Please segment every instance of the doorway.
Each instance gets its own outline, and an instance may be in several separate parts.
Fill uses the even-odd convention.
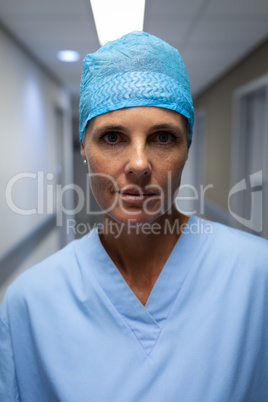
[[[229,200],[230,222],[232,226],[248,231],[261,236],[267,236],[267,214],[266,209],[267,201],[267,178],[268,166],[267,162],[268,150],[268,74],[238,89],[234,95],[234,121],[232,166],[231,170],[232,174],[232,186],[229,196]]]

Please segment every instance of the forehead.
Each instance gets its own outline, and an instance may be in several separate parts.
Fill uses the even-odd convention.
[[[88,127],[90,131],[106,125],[122,125],[129,128],[140,126],[144,128],[160,124],[171,124],[176,125],[184,129],[185,125],[185,117],[175,111],[164,108],[149,106],[133,107],[121,109],[113,111],[97,116],[90,121]]]

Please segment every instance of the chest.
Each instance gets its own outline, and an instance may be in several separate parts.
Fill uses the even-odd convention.
[[[165,319],[156,318],[144,308],[138,312],[132,311],[131,316],[118,311],[106,298],[99,296],[94,303],[85,303],[84,309],[70,309],[68,315],[63,316],[61,308],[56,308],[47,315],[41,327],[20,328],[22,338],[15,345],[18,383],[29,384],[28,389],[23,386],[26,401],[41,395],[47,400],[78,401],[108,401],[128,402],[166,401],[175,402],[180,401],[195,402],[201,399],[207,402],[221,401],[225,402],[266,401],[268,369],[267,326],[260,317],[249,311],[246,301],[236,306],[236,313],[234,317],[232,303],[218,304],[215,299],[209,304],[206,298],[198,302],[188,301],[182,297]],[[24,344],[24,331],[28,333],[28,345]],[[32,376],[33,371],[35,374],[33,383]]]

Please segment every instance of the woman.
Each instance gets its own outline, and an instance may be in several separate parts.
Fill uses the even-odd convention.
[[[1,336],[0,395],[2,401],[121,402],[200,402],[241,402],[250,401],[263,402],[268,400],[268,328],[267,324],[268,288],[268,252],[267,241],[223,226],[180,214],[174,206],[174,199],[187,157],[192,134],[193,110],[187,74],[179,53],[160,39],[145,33],[134,32],[108,44],[84,60],[81,86],[80,117],[81,153],[89,168],[93,192],[103,211],[104,220],[101,228],[73,243],[19,277],[7,291],[1,310],[0,332]],[[202,223],[210,229],[197,233],[196,228]]]

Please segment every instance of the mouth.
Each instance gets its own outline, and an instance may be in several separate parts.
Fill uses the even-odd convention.
[[[143,190],[138,191],[137,189],[126,189],[128,190],[119,191],[118,193],[121,199],[125,202],[135,204],[141,204],[147,200],[151,198],[156,197],[158,194],[155,192]]]

